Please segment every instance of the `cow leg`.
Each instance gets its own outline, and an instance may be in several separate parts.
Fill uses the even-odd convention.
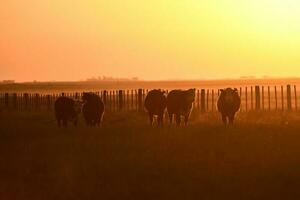
[[[180,126],[181,118],[180,114],[176,114],[176,125],[179,126]]]
[[[174,113],[170,113],[168,114],[169,116],[169,120],[170,124],[172,124],[173,114]]]
[[[227,126],[227,118],[225,114],[222,114],[222,120],[225,126],[226,124]]]
[[[66,127],[67,127],[67,119],[65,119],[61,120],[63,121],[63,126]]]
[[[158,124],[158,126],[163,126],[163,113],[159,113],[161,114],[158,114],[158,120],[157,118]]]
[[[75,126],[77,126],[78,120],[77,118],[73,120],[74,127]]]
[[[149,112],[149,120],[151,127],[153,124],[153,113]]]
[[[233,125],[234,119],[235,114],[233,113],[229,115],[229,125]]]
[[[105,114],[102,113],[99,119],[99,128],[102,124],[103,116]]]
[[[61,119],[57,119],[57,123],[58,127],[61,127]]]
[[[188,122],[189,116],[189,115],[186,115],[185,118],[185,125],[186,127]]]

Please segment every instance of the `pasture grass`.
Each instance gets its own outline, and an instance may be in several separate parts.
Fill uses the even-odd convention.
[[[22,113],[1,111],[0,116],[0,199],[10,200],[21,199],[173,199],[298,199],[300,195],[300,113],[272,113],[266,112],[254,113],[238,113],[235,126],[227,128],[223,126],[218,113],[209,113],[205,114],[193,113],[189,127],[170,127],[166,121],[164,128],[150,127],[148,123],[147,115],[133,112],[113,113],[106,113],[102,127],[98,128],[86,127],[81,119],[78,127],[58,128],[53,118],[53,113]]]

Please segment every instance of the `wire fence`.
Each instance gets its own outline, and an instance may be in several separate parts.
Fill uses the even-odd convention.
[[[240,112],[257,111],[298,111],[298,95],[296,86],[287,85],[285,86],[253,86],[237,88],[241,99],[241,105]],[[0,93],[0,109],[23,111],[52,111],[53,109],[55,100],[60,96],[64,96],[72,98],[76,100],[81,100],[82,94],[81,92],[44,94],[36,93]],[[140,111],[144,110],[144,100],[148,92],[148,89],[137,89],[135,90],[103,90],[95,93],[102,98],[102,99],[108,112],[128,111]],[[217,89],[196,89],[196,92],[194,104],[194,109],[195,109],[201,112],[217,112],[216,103],[221,90]]]

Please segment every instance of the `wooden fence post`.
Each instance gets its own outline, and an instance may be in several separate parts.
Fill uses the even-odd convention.
[[[39,100],[40,97],[38,93],[36,93],[35,96],[35,109],[38,110],[39,108],[39,102],[40,98]]]
[[[109,91],[109,110],[112,111],[112,91]]]
[[[278,104],[277,93],[277,87],[276,86],[274,87],[275,93],[275,109],[277,112],[278,108]]]
[[[214,90],[212,88],[212,112],[214,112]]]
[[[268,93],[268,109],[270,112],[271,108],[270,97],[270,86],[267,87]]]
[[[246,86],[245,88],[245,109],[247,113],[248,109],[248,90],[247,92],[248,88]]]
[[[255,86],[255,110],[260,110],[260,87],[259,86]]]
[[[142,111],[143,109],[143,90],[142,89],[138,89],[138,111]]]
[[[24,93],[23,95],[24,103],[24,109],[27,110],[28,108],[28,103],[29,99],[28,96],[29,98],[28,93]]]
[[[201,89],[201,103],[200,101],[201,105],[201,112],[205,112],[205,89]]]
[[[16,110],[17,108],[17,94],[15,93],[12,94],[12,99],[13,109]]]
[[[288,111],[292,111],[291,95],[291,85],[287,85],[287,109]]]
[[[264,90],[264,86],[262,86],[262,110],[265,110],[264,101],[265,103],[264,96],[264,92],[265,94]]]
[[[5,101],[4,99],[5,103],[5,106],[8,110],[9,106],[9,94],[7,93],[5,93]]]
[[[123,103],[124,103],[123,99],[124,97],[123,92],[124,91],[120,90],[118,92],[118,108],[119,110],[123,110]]]
[[[209,89],[207,90],[206,99],[206,110],[208,113],[209,109]]]
[[[50,110],[51,110],[51,106],[52,108],[51,103],[51,95],[47,95],[46,97],[47,105],[47,109]]]
[[[200,110],[200,92],[198,88],[197,93],[197,109]]]
[[[134,93],[132,89],[131,91],[131,108],[133,111],[134,107]]]
[[[295,111],[299,110],[297,108],[297,94],[296,85],[294,85],[294,92],[295,106]]]
[[[251,85],[250,92],[251,100],[250,98],[251,101],[251,110],[253,110],[253,88]]]
[[[106,106],[107,104],[107,90],[104,90],[103,93],[102,97],[104,105]]]
[[[242,87],[240,87],[239,90],[239,95],[241,100],[240,111],[241,112],[243,108],[242,107],[243,103],[242,105]]]
[[[282,107],[282,111],[284,111],[284,95],[283,86],[281,86],[281,99]]]

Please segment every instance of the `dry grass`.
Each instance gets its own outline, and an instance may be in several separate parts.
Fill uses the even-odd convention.
[[[11,113],[1,112],[0,119],[0,199],[130,199],[298,199],[300,195],[299,187],[300,173],[300,114],[292,113],[240,113],[234,127],[224,128],[217,114],[193,115],[190,127],[175,127],[153,128],[148,126],[146,116],[134,113],[107,114],[103,126],[99,128],[89,128],[81,123],[77,128],[71,127],[64,129],[57,128],[52,113]]]

